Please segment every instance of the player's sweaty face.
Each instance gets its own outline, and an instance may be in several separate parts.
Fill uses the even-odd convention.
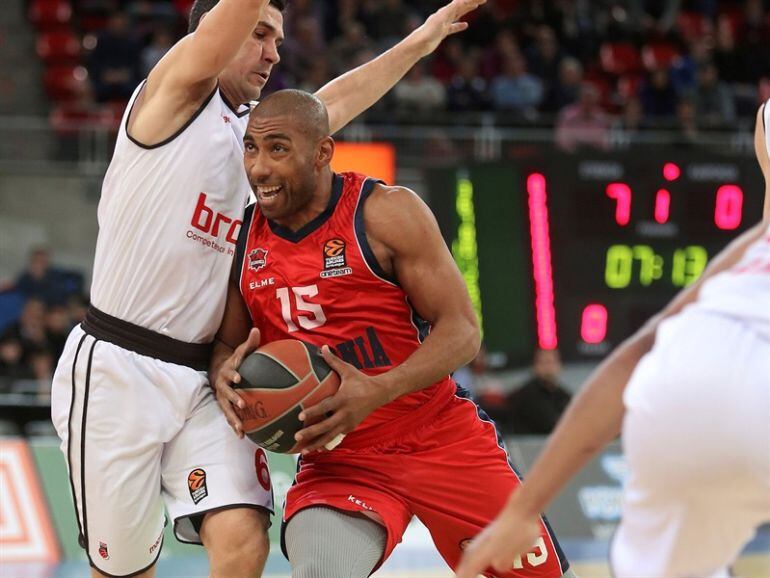
[[[280,60],[278,50],[284,39],[283,28],[283,16],[279,10],[269,5],[249,38],[243,45],[234,59],[225,69],[220,77],[221,82],[226,86],[228,95],[238,99],[237,106],[259,98],[262,90],[268,81],[273,68]]]
[[[315,190],[315,173],[314,156],[316,143],[287,116],[261,118],[252,114],[244,139],[244,162],[247,175],[263,214],[269,219],[280,220],[290,216],[306,207],[312,198]]]

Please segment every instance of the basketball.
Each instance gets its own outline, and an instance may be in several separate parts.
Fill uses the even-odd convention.
[[[235,408],[247,436],[258,445],[270,451],[280,453],[297,453],[295,434],[307,424],[298,419],[302,410],[316,404],[337,391],[340,383],[339,377],[322,358],[319,348],[301,341],[289,339],[272,342],[262,347],[244,359],[238,370],[242,381],[234,386],[246,404],[244,408]]]

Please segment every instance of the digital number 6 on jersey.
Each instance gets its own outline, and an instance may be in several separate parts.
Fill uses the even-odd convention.
[[[276,295],[281,303],[281,309],[282,315],[290,333],[298,331],[300,327],[307,330],[311,330],[326,324],[326,317],[321,306],[318,304],[305,301],[305,297],[312,298],[318,294],[318,289],[317,284],[303,287],[292,287],[290,292],[290,288],[286,287],[280,288],[276,290]],[[296,320],[299,325],[295,324],[292,311],[296,310]],[[292,293],[295,301],[295,306],[292,308]]]

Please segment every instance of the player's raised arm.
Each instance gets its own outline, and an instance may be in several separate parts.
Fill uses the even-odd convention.
[[[373,60],[333,80],[319,90],[316,95],[327,107],[332,135],[338,131],[384,96],[420,59],[432,53],[446,37],[465,30],[469,25],[459,20],[486,2],[486,0],[453,0],[430,16],[423,24],[398,44]]]
[[[274,26],[270,29],[270,23],[263,20],[270,0],[219,0],[209,11],[203,11],[207,4],[204,0],[195,5],[191,19],[192,32],[177,42],[151,71],[141,97],[138,101],[129,127],[131,134],[141,142],[151,144],[166,138],[180,128],[214,89],[226,68],[236,57],[246,42],[253,35],[267,38],[269,43],[258,39],[262,49],[275,51],[274,62],[278,61],[275,42],[281,40]],[[254,94],[227,94],[232,99],[241,101],[232,103],[237,105],[255,98]],[[237,87],[249,79],[233,79],[231,92],[238,92]]]
[[[568,408],[540,456],[534,464],[521,489],[512,495],[500,516],[478,536],[466,551],[457,573],[457,578],[474,578],[490,566],[498,570],[509,568],[515,556],[528,552],[537,536],[535,523],[540,515],[575,474],[607,444],[620,434],[624,412],[623,392],[639,360],[652,349],[657,329],[661,321],[680,312],[685,306],[695,301],[702,285],[709,279],[739,262],[748,247],[762,236],[768,224],[765,220],[736,239],[713,259],[699,280],[678,294],[668,306],[631,337],[622,343],[593,373]]]
[[[405,394],[428,387],[471,360],[477,353],[480,346],[480,331],[465,283],[441,235],[434,217],[426,205],[409,189],[378,185],[364,206],[364,219],[367,237],[377,260],[384,271],[398,280],[414,310],[432,327],[428,336],[408,359],[388,372],[375,376],[368,376],[338,358],[326,346],[321,351],[331,367],[340,374],[342,382],[338,393],[304,411],[300,418],[306,420],[332,413],[331,417],[300,431],[298,441],[305,442],[305,453],[325,446],[341,434],[348,434],[371,412]]]

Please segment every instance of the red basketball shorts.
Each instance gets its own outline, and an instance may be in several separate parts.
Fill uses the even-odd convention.
[[[316,453],[301,459],[295,482],[287,494],[283,525],[297,512],[307,507],[324,506],[341,510],[372,515],[384,525],[388,534],[385,551],[380,564],[385,561],[399,542],[412,516],[417,516],[429,530],[441,556],[453,570],[458,563],[463,549],[502,509],[511,491],[519,487],[520,479],[510,465],[494,425],[472,401],[455,396],[429,420],[380,444],[362,448],[340,447],[330,452]],[[510,572],[494,576],[498,578],[526,577],[558,578],[568,569],[568,563],[547,523],[543,519],[541,535],[531,552],[516,560]]]

